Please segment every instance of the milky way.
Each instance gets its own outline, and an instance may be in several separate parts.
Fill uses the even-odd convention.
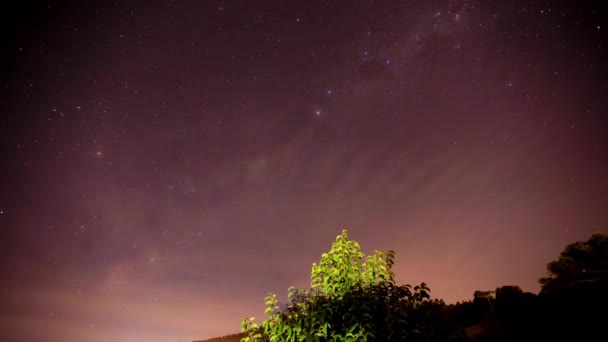
[[[474,291],[515,284],[535,293],[547,262],[557,257],[564,245],[608,228],[608,152],[606,148],[607,15],[596,2],[542,1],[531,4],[515,1],[368,1],[121,1],[96,4],[52,1],[3,13],[1,158],[0,227],[2,308],[0,326],[2,337],[16,341],[173,341],[217,336],[239,331],[241,317],[253,315],[263,318],[263,298],[269,290],[284,296],[289,286],[308,287],[310,268],[344,227],[366,252],[395,249],[398,283],[427,282],[435,295],[449,302],[470,299]]]

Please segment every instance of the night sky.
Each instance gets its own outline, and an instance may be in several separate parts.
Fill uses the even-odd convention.
[[[308,288],[311,267],[345,227],[367,252],[395,249],[397,283],[427,282],[435,296],[450,302],[472,298],[473,292],[511,284],[536,293],[547,262],[556,258],[565,245],[608,227],[608,13],[600,9],[600,1],[373,1],[118,1],[51,1],[2,11],[0,177],[0,335],[8,341],[172,341],[219,336],[239,331],[241,317],[254,315],[263,320],[263,298],[270,290],[284,297],[289,286]]]

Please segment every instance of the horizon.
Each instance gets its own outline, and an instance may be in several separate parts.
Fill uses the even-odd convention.
[[[530,4],[495,1],[440,0],[431,2],[386,0],[284,2],[121,0],[107,4],[60,0],[39,4],[21,4],[3,13],[3,48],[0,85],[4,106],[0,140],[3,151],[0,201],[1,293],[7,306],[1,315],[0,330],[7,340],[151,342],[204,339],[237,332],[244,315],[263,320],[264,296],[271,291],[284,298],[288,287],[308,288],[311,267],[344,228],[365,252],[394,250],[397,284],[428,283],[432,296],[452,303],[472,298],[474,292],[511,284],[536,294],[547,263],[556,259],[567,244],[608,228],[607,90],[608,16],[600,2],[541,1]]]

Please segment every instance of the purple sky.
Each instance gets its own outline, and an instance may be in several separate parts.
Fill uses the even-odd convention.
[[[437,296],[451,302],[472,298],[473,292],[513,284],[535,293],[547,262],[556,258],[565,245],[608,227],[607,70],[607,13],[594,1],[431,1],[142,1],[54,2],[4,11],[0,94],[2,98],[0,203],[1,291],[0,335],[14,341],[174,341],[217,336],[239,331],[241,318],[252,314],[263,320],[263,298],[269,290],[284,297],[289,286],[308,287],[311,266],[345,227],[366,251],[395,249],[398,283],[426,282]]]

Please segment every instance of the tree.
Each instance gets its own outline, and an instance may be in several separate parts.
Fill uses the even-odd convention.
[[[607,318],[604,310],[608,305],[608,253],[608,232],[594,234],[586,241],[578,241],[567,245],[560,255],[558,259],[547,264],[547,276],[539,280],[542,286],[539,298],[541,309],[540,317],[542,317],[544,327],[548,330],[553,329],[553,335],[566,340],[608,340],[608,334],[604,328]]]
[[[430,289],[423,283],[413,288],[409,285],[395,286],[392,269],[394,256],[394,251],[385,252],[377,251],[372,255],[366,257],[362,252],[358,243],[349,239],[345,229],[333,243],[330,251],[322,255],[318,264],[313,264],[311,274],[311,288],[307,290],[289,288],[287,304],[281,304],[275,294],[270,293],[266,298],[266,312],[267,318],[262,325],[264,337],[259,331],[254,323],[249,319],[243,319],[243,331],[248,332],[248,336],[242,339],[243,342],[253,342],[267,340],[271,342],[285,341],[289,342],[362,341],[447,341],[454,332],[441,324],[441,310],[445,305],[442,300],[430,300]]]
[[[474,292],[474,298],[473,303],[479,306],[487,306],[488,307],[490,312],[493,312],[492,300],[494,300],[494,291],[482,291],[478,290]]]
[[[582,283],[605,281],[608,277],[608,232],[594,234],[585,242],[579,241],[569,244],[561,253],[558,259],[547,264],[547,277],[541,278],[539,281],[542,287],[541,293],[548,293],[557,290],[578,285]]]

